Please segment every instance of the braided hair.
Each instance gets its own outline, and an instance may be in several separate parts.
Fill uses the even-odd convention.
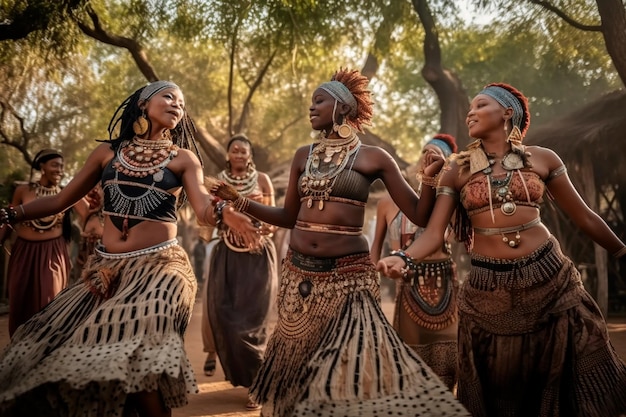
[[[109,136],[108,141],[114,151],[117,151],[122,144],[133,139],[135,135],[133,128],[133,124],[138,118],[142,116],[143,111],[140,107],[142,91],[149,86],[144,86],[135,91],[120,104],[114,113],[110,121],[107,129]],[[196,127],[184,107],[183,110],[183,115],[179,123],[170,131],[172,142],[180,148],[193,151],[198,158],[203,167],[203,161],[195,137]],[[179,199],[178,204],[179,209],[187,200],[186,194],[183,190]],[[151,125],[149,118],[148,120],[149,125]]]

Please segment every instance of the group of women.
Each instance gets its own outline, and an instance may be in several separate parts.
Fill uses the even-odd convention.
[[[587,207],[569,181],[563,163],[553,151],[521,144],[529,123],[528,103],[520,92],[505,84],[489,85],[473,99],[466,119],[471,136],[478,139],[466,150],[446,160],[429,152],[422,177],[421,199],[403,178],[398,166],[385,150],[362,143],[357,133],[371,122],[373,105],[367,79],[357,71],[341,69],[313,92],[308,119],[320,138],[295,152],[283,207],[275,207],[259,173],[231,157],[231,169],[218,178],[205,180],[180,88],[171,82],[159,81],[142,88],[129,97],[113,118],[109,141],[99,145],[71,182],[60,193],[0,210],[0,222],[4,227],[61,212],[77,202],[99,182],[102,186],[104,226],[101,241],[86,264],[80,282],[59,293],[53,301],[18,328],[0,358],[0,407],[5,415],[165,416],[186,403],[187,393],[198,391],[182,344],[195,296],[196,281],[187,256],[176,242],[176,209],[187,199],[200,221],[216,225],[223,237],[212,258],[215,280],[208,283],[211,326],[248,329],[251,343],[238,353],[255,373],[237,371],[238,360],[220,352],[228,380],[250,387],[251,401],[262,405],[262,416],[428,415],[433,416],[617,416],[626,413],[626,366],[611,347],[604,319],[580,282],[581,277],[539,218],[539,201],[546,191],[589,236],[612,253],[622,257],[626,247],[600,218]],[[424,260],[444,247],[445,233],[455,212],[454,229],[470,249],[472,268],[458,295],[458,371],[456,395],[387,321],[380,307],[379,272],[412,283],[408,293],[425,290],[438,307],[445,291],[437,291],[437,274],[426,276],[419,271]],[[231,252],[249,255],[270,272],[274,268],[269,225],[291,229],[290,246],[281,268],[277,302],[278,320],[262,358],[255,347],[266,335],[253,332],[258,324],[248,319],[233,322],[225,312],[242,301],[254,305],[255,296],[234,281],[232,298],[210,299],[211,288],[227,288],[231,268],[241,267]],[[426,228],[411,245],[373,264],[362,228],[370,184],[382,179],[396,205],[412,223]],[[244,153],[250,150],[248,141],[232,141]],[[242,340],[222,340],[215,345],[236,346]]]

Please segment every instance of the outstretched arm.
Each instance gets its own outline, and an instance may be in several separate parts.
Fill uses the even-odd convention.
[[[182,176],[182,182],[189,201],[193,209],[200,224],[206,224],[215,225],[219,222],[223,222],[229,227],[238,232],[243,239],[245,244],[251,247],[258,245],[259,239],[259,229],[254,225],[249,217],[235,211],[232,205],[222,205],[216,202],[214,196],[210,194],[204,185],[204,177],[200,163],[197,157],[190,151],[183,149],[179,151],[177,158],[181,158],[183,167]]]
[[[16,215],[14,221],[19,221],[37,219],[62,212],[75,204],[91,190],[96,184],[100,178],[102,170],[103,162],[111,153],[109,144],[100,144],[88,157],[83,167],[74,177],[66,187],[64,187],[57,195],[36,199],[24,205],[20,204],[15,207]]]
[[[273,207],[253,201],[247,198],[238,198],[235,204],[238,209],[246,213],[263,222],[271,224],[280,227],[292,229],[295,224],[301,203],[298,191],[299,183],[299,178],[304,169],[304,165],[308,154],[308,147],[303,147],[296,151],[290,170],[289,181],[283,207]],[[217,195],[222,196],[222,192],[217,191]],[[231,195],[230,191],[223,194]],[[232,197],[222,197],[226,198]]]
[[[611,229],[603,219],[589,207],[572,184],[566,171],[562,172],[563,162],[554,152],[548,149],[541,148],[541,153],[535,150],[532,155],[536,157],[540,155],[547,162],[550,173],[563,172],[553,178],[547,177],[547,187],[550,195],[564,213],[587,235],[598,244],[607,250],[610,254],[614,255],[624,248],[624,244]]]
[[[443,245],[445,233],[455,209],[457,205],[457,201],[456,197],[448,194],[441,194],[436,200],[433,212],[427,226],[424,231],[404,252],[409,259],[411,258],[416,262],[425,258],[437,250]],[[380,260],[377,265],[377,269],[386,276],[394,278],[399,278],[403,276],[406,271],[407,263],[403,257],[397,256],[390,256]],[[456,171],[447,171],[442,174],[440,185],[449,189],[455,190],[455,183]]]

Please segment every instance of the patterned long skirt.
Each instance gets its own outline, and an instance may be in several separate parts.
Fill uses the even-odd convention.
[[[551,237],[531,255],[513,260],[495,259],[477,255],[472,256],[470,273],[461,290],[459,300],[459,366],[458,397],[474,417],[570,416],[575,417],[615,417],[626,412],[626,366],[616,353],[609,339],[606,324],[596,303],[584,289],[579,274],[571,260],[563,255],[557,240]]]
[[[108,254],[99,250],[88,260],[80,281],[63,291],[49,304],[20,328],[0,356],[0,408],[2,416],[122,416],[127,396],[132,393],[158,390],[167,407],[181,407],[187,403],[187,392],[198,392],[192,370],[184,350],[183,336],[190,319],[196,291],[196,281],[185,251],[172,240],[151,248],[125,254]]]
[[[283,262],[278,304],[278,323],[270,339],[263,363],[252,386],[251,393],[256,401],[263,404],[262,416],[360,416],[393,415],[465,416],[469,415],[434,373],[411,348],[404,344],[385,317],[380,307],[380,288],[376,272],[368,254],[358,254],[337,258],[313,258],[290,250]]]

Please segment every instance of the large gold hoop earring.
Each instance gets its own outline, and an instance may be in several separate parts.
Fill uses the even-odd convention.
[[[333,121],[333,129],[340,137],[345,139],[352,135],[352,127],[346,123],[345,122],[345,116],[342,116],[342,122],[340,125]]]
[[[141,116],[138,117],[134,123],[133,121],[133,130],[136,135],[141,136],[145,135],[147,132],[149,127],[149,123],[145,114],[145,110],[144,112],[143,110]]]

